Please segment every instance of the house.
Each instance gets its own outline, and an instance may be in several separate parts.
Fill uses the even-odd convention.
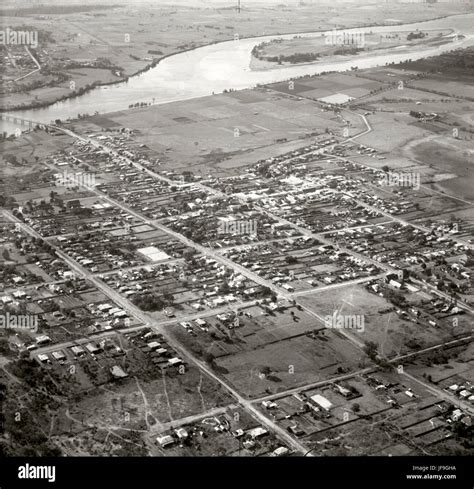
[[[189,435],[187,431],[183,428],[178,428],[180,429],[175,430],[175,432],[179,440],[185,440],[187,439]]]
[[[88,343],[85,347],[91,354],[95,354],[101,351],[101,349],[96,345],[92,343]]]
[[[156,440],[160,445],[163,448],[165,448],[169,446],[174,444],[175,442],[174,438],[170,435],[165,435],[161,436],[157,436]]]
[[[194,321],[196,325],[202,329],[206,328],[207,326],[207,322],[204,320],[200,318],[199,318]]]
[[[168,365],[171,366],[177,366],[182,364],[184,362],[178,357],[174,357],[168,360]]]
[[[261,405],[267,409],[274,409],[278,407],[278,406],[275,402],[271,401],[263,401]]]
[[[238,429],[234,431],[233,430],[232,434],[235,438],[239,438],[243,436],[244,435],[244,431],[242,429]]]
[[[268,434],[268,432],[265,428],[261,427],[255,427],[257,428],[251,429],[248,433],[248,435],[254,440],[262,437]]]
[[[463,412],[459,409],[455,409],[452,413],[450,418],[452,422],[456,422],[460,420],[462,417],[463,416]]]
[[[100,312],[104,312],[109,310],[113,308],[113,306],[105,303],[106,304],[100,304],[97,308]]]
[[[10,344],[14,347],[19,350],[23,350],[25,346],[25,344],[16,334],[15,336],[11,336],[8,340]]]
[[[286,455],[289,453],[289,449],[286,447],[280,447],[271,452],[270,456],[278,457]]]
[[[170,318],[175,316],[175,314],[173,310],[168,308],[164,310],[164,314],[168,317],[170,317]]]
[[[351,391],[348,389],[342,386],[336,384],[335,387],[339,393],[345,397],[349,397],[351,395]]]
[[[72,353],[77,357],[78,356],[82,356],[86,353],[82,347],[78,346],[75,346],[71,347],[71,349]]]
[[[66,359],[66,357],[63,352],[59,351],[54,351],[53,353],[52,351],[52,356],[55,360],[60,361],[62,361]]]
[[[303,429],[296,424],[287,428],[288,431],[294,435],[298,437],[305,435],[305,433]]]
[[[124,378],[128,377],[128,374],[122,370],[122,368],[116,365],[110,369],[110,373],[116,378]]]
[[[255,441],[247,439],[248,440],[244,440],[242,444],[243,445],[245,449],[249,449],[254,448],[256,444]]]
[[[41,336],[37,336],[35,341],[37,345],[40,345],[49,343],[51,340],[48,336],[44,335],[39,335]]]

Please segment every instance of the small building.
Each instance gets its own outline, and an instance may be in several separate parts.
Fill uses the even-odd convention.
[[[52,356],[55,360],[60,361],[62,361],[66,359],[66,358],[65,354],[61,351],[54,351],[53,353],[52,351]]]
[[[311,400],[323,409],[327,411],[329,411],[333,406],[331,402],[323,396],[318,394],[311,396]]]
[[[178,428],[180,429],[175,430],[175,432],[179,440],[186,440],[189,436],[188,432],[183,428]]]
[[[184,362],[178,357],[174,357],[168,360],[168,365],[171,366],[177,366],[182,364]]]
[[[119,366],[115,365],[110,369],[110,373],[112,374],[114,378],[124,378],[128,377],[128,374]]]
[[[352,394],[350,390],[344,387],[337,384],[335,386],[337,390],[342,396],[346,397],[346,398],[351,396],[351,394]]]
[[[81,346],[75,346],[71,347],[71,349],[72,353],[76,356],[81,356],[85,355],[86,352],[84,350]]]
[[[278,406],[275,402],[271,401],[263,401],[262,404],[263,407],[270,410],[270,409],[274,409],[278,407]]]
[[[248,433],[248,435],[254,440],[262,437],[268,434],[268,432],[265,428],[261,427],[257,427],[253,429],[251,429]]]
[[[23,350],[25,347],[25,343],[16,335],[9,337],[8,341],[10,344],[12,346],[18,350]]]
[[[240,438],[245,434],[243,430],[241,429],[237,429],[232,432],[232,435],[236,438]]]
[[[460,409],[456,409],[452,412],[450,420],[455,422],[459,421],[462,418],[463,414],[463,413]]]
[[[278,447],[278,448],[274,450],[271,454],[271,456],[278,457],[287,455],[289,453],[289,449],[286,447]]]
[[[194,321],[197,326],[201,329],[203,330],[207,330],[208,328],[207,322],[204,320],[200,318],[199,318]]]
[[[254,448],[256,444],[255,441],[248,439],[246,440],[244,440],[242,444],[245,449],[249,449]]]
[[[37,345],[41,345],[49,343],[51,340],[48,336],[44,335],[39,335],[41,336],[37,336],[35,340]]]
[[[165,435],[161,436],[157,436],[156,440],[160,445],[163,448],[165,448],[169,446],[174,444],[175,442],[174,438],[170,435]]]
[[[92,343],[88,343],[85,347],[89,352],[89,353],[94,354],[99,353],[101,350],[98,346]]]

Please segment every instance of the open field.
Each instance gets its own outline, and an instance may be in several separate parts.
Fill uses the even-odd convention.
[[[241,311],[239,326],[234,329],[217,319],[207,318],[208,331],[202,332],[196,328],[196,335],[190,335],[178,325],[170,330],[177,339],[212,364],[214,369],[222,375],[244,395],[250,398],[265,394],[275,393],[307,383],[325,380],[356,368],[366,362],[364,354],[356,349],[338,333],[325,330],[323,324],[307,312],[294,308],[284,308],[270,314],[260,307],[251,307]]]
[[[288,152],[304,145],[309,138],[324,134],[328,130],[342,133],[341,122],[333,113],[321,111],[312,101],[302,100],[297,104],[283,95],[263,90],[247,90],[146,108],[107,114],[107,116],[93,117],[79,124],[83,130],[95,131],[106,126],[108,120],[135,131],[133,138],[137,144],[145,144],[151,151],[150,156],[160,159],[159,170],[191,171],[205,176],[211,172],[217,176],[237,174],[239,168],[263,158],[271,150],[272,154]],[[360,121],[354,120],[354,130],[363,130]]]
[[[450,194],[473,201],[474,197],[473,186],[474,188],[474,179],[471,164],[474,154],[471,141],[446,140],[446,138],[432,136],[420,141],[416,145],[412,143],[409,150],[417,161],[433,166],[439,171],[444,171],[455,174],[458,177],[434,185],[434,188],[443,190]]]
[[[426,323],[415,323],[407,318],[403,319],[385,298],[369,292],[361,285],[343,287],[337,290],[310,295],[300,299],[301,303],[313,311],[324,317],[335,314],[349,317],[353,316],[363,318],[364,328],[360,330],[356,328],[344,332],[361,343],[373,342],[377,344],[380,355],[389,358],[456,338],[468,333],[472,330],[469,317],[460,318],[458,326],[454,328],[450,319],[434,327]],[[416,308],[424,297],[423,292],[409,295],[410,304]]]

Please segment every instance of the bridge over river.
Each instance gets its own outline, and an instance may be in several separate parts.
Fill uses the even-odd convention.
[[[4,121],[10,124],[16,125],[19,130],[21,130],[21,127],[26,127],[29,129],[33,129],[36,127],[43,129],[49,125],[47,124],[18,116],[18,115],[0,112],[0,121]]]

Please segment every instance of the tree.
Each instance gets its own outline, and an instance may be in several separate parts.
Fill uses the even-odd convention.
[[[12,164],[13,165],[17,165],[18,163],[16,156],[12,154],[7,154],[3,155],[4,160],[8,163]]]
[[[186,262],[190,262],[194,260],[193,259],[195,253],[193,249],[188,249],[183,253],[183,257]]]
[[[266,376],[268,376],[272,371],[270,367],[269,366],[265,366],[261,368],[261,373],[265,375]]]
[[[377,343],[376,343],[372,341],[365,341],[364,351],[367,355],[367,356],[373,360],[377,357],[377,351],[378,347]]]

